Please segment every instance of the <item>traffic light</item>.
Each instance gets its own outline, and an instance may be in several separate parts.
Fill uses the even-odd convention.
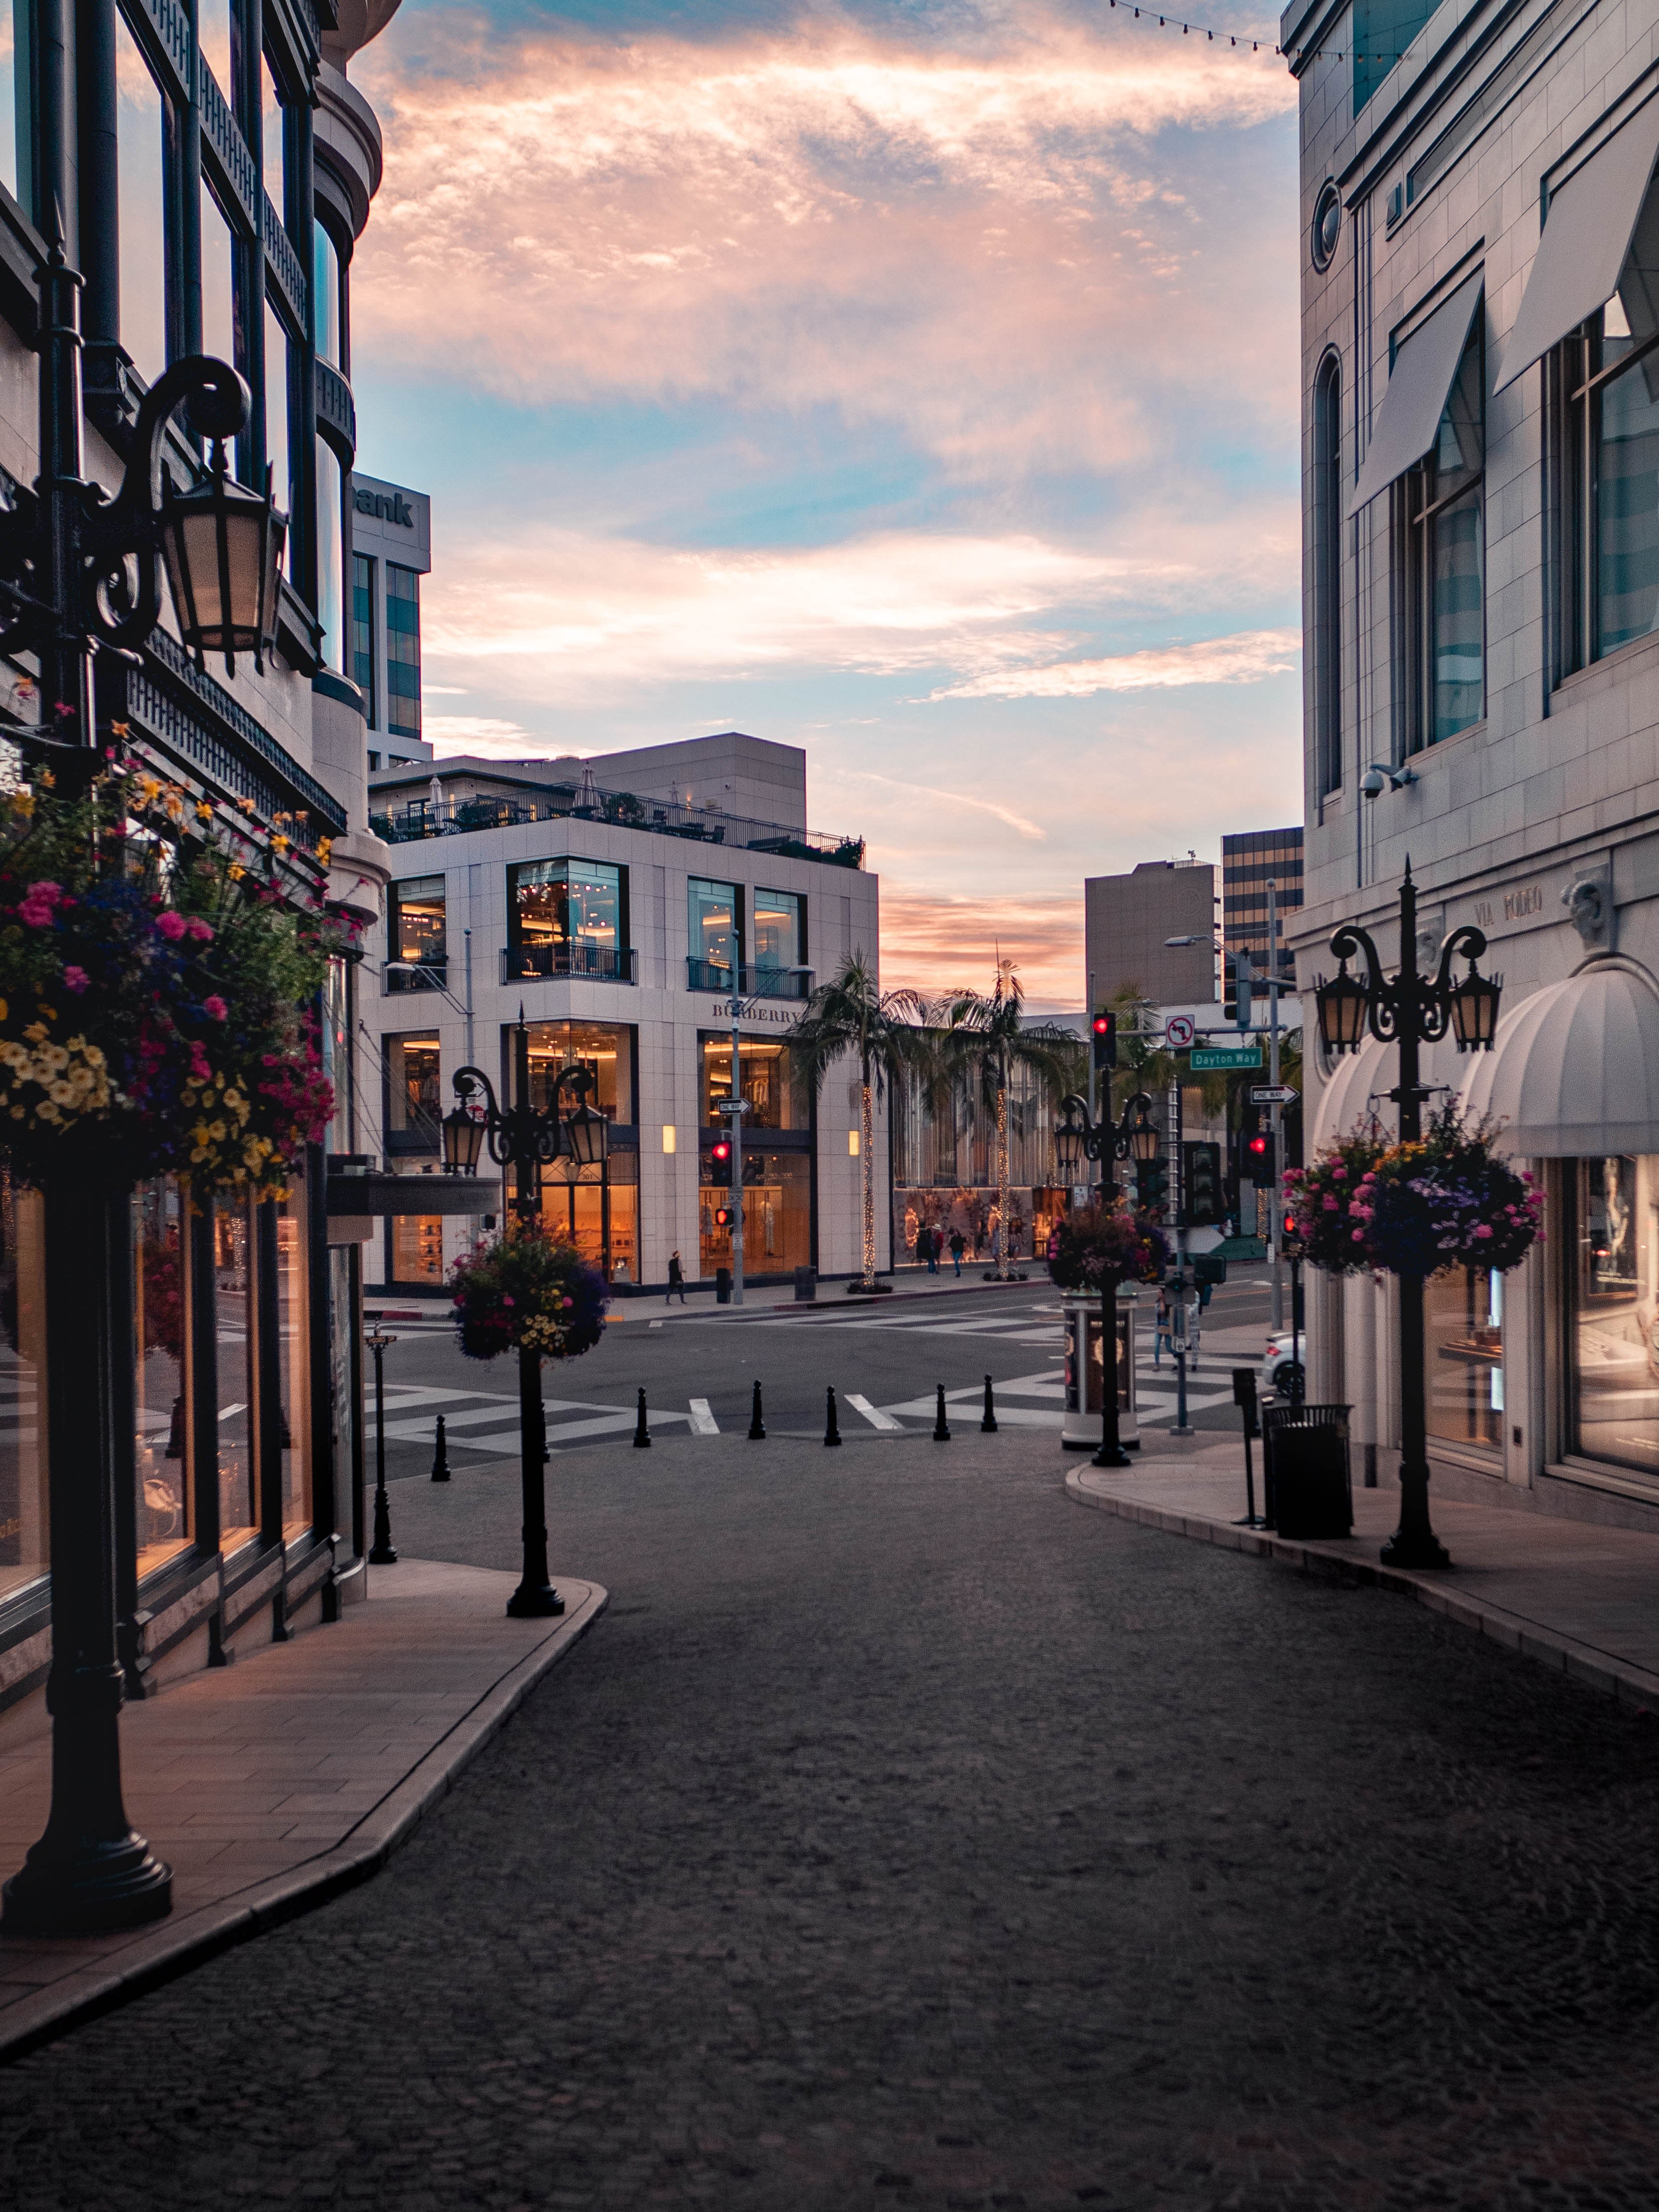
[[[1222,1186],[1222,1153],[1220,1146],[1212,1142],[1195,1141],[1183,1143],[1183,1220],[1188,1228],[1220,1226],[1224,1212],[1224,1199]]]
[[[1275,1140],[1271,1132],[1259,1130],[1244,1133],[1240,1145],[1240,1182],[1248,1182],[1257,1188],[1271,1188],[1275,1181]]]
[[[1218,1251],[1193,1255],[1194,1281],[1199,1287],[1206,1290],[1224,1285],[1226,1279],[1227,1262],[1224,1255]]]
[[[1299,1260],[1303,1255],[1304,1247],[1301,1231],[1294,1212],[1286,1207],[1281,1219],[1279,1244],[1281,1254],[1288,1260]]]
[[[1169,1165],[1167,1158],[1161,1157],[1150,1161],[1139,1161],[1134,1164],[1138,1206],[1143,1212],[1160,1212],[1167,1203],[1169,1187]]]
[[[1232,957],[1234,972],[1235,996],[1234,1018],[1239,1030],[1249,1030],[1253,1018],[1253,985],[1256,976],[1250,952],[1242,950]]]
[[[1096,1072],[1115,1069],[1117,1064],[1116,1039],[1116,1015],[1103,1009],[1094,1015],[1091,1021],[1092,1066]]]
[[[715,1226],[719,1229],[729,1231],[735,1226],[740,1217],[740,1210],[736,1205],[722,1205],[715,1209],[714,1217]]]
[[[732,1146],[730,1139],[723,1136],[716,1139],[710,1150],[711,1172],[710,1182],[716,1188],[731,1188],[732,1177]]]

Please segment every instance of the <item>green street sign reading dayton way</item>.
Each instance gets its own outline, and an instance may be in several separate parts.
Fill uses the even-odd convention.
[[[1262,1064],[1260,1044],[1233,1047],[1194,1047],[1189,1054],[1189,1066],[1194,1072],[1212,1072],[1258,1069]]]

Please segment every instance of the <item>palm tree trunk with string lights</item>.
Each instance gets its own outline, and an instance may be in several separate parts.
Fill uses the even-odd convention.
[[[862,1181],[862,1279],[866,1288],[873,1288],[877,1269],[873,1145],[873,1091],[868,1058],[866,1054],[861,1087],[861,1115],[860,1144]]]
[[[996,1104],[997,1117],[998,1191],[999,1222],[996,1259],[999,1275],[1006,1276],[1012,1271],[1008,1228],[1011,1202],[1011,1177],[1008,1123],[1008,1073],[1006,1055],[1000,1054]]]

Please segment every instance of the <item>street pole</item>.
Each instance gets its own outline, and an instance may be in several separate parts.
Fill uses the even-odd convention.
[[[385,1351],[398,1340],[381,1330],[377,1318],[374,1332],[366,1339],[374,1358],[376,1434],[376,1480],[374,1516],[374,1541],[368,1556],[370,1565],[396,1564],[399,1557],[392,1542],[388,1497],[386,1485],[383,1360]]]
[[[1382,1549],[1382,1563],[1408,1568],[1449,1566],[1449,1557],[1431,1529],[1428,1505],[1430,1472],[1427,1456],[1424,1277],[1403,1274],[1399,1277],[1401,1411],[1401,1518],[1395,1534]],[[1422,1133],[1419,1042],[1428,998],[1418,970],[1417,893],[1408,862],[1400,896],[1400,957],[1397,974],[1399,1086],[1392,1095],[1397,1105],[1401,1142],[1407,1145],[1419,1143]]]
[[[1272,1275],[1272,1323],[1275,1337],[1285,1324],[1285,1278],[1278,1242],[1285,1217],[1285,1163],[1283,1159],[1283,1109],[1276,1097],[1267,1108],[1267,1126],[1274,1138],[1274,1212],[1267,1229]],[[1267,1083],[1279,1089],[1279,884],[1267,878]]]
[[[465,1060],[470,1065],[474,1058],[473,1010],[474,1005],[472,968],[472,930],[468,926],[464,933],[465,1003]]]
[[[744,1305],[744,1219],[743,1172],[743,1120],[747,1103],[742,1097],[740,1070],[740,1020],[744,1002],[734,991],[731,1002],[732,1027],[731,1033],[732,1078],[728,1111],[732,1136],[732,1167],[733,1195],[732,1245],[732,1304]]]
[[[1177,1421],[1168,1432],[1173,1437],[1194,1433],[1188,1419],[1187,1378],[1188,1284],[1188,1260],[1183,1146],[1184,1124],[1182,1090],[1178,1076],[1170,1085],[1168,1117],[1171,1133],[1170,1191],[1175,1203],[1177,1253],[1177,1291],[1180,1315],[1175,1341],[1177,1389]]]

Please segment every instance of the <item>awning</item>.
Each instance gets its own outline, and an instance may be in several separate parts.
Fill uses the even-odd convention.
[[[1453,381],[1480,300],[1483,276],[1479,272],[1470,277],[1403,343],[1395,359],[1359,477],[1346,512],[1350,519],[1421,459],[1434,444]]]
[[[1503,1120],[1501,1148],[1517,1158],[1554,1158],[1659,1152],[1659,992],[1643,969],[1616,957],[1601,956],[1565,980],[1528,997],[1502,1018],[1492,1052],[1476,1054],[1462,1088],[1465,1112]]]
[[[1356,1054],[1346,1054],[1321,1093],[1306,1148],[1310,1157],[1373,1115],[1391,1140],[1398,1131],[1398,1105],[1388,1096],[1398,1085],[1398,1045],[1369,1039]],[[1433,1094],[1422,1103],[1425,1115],[1455,1095],[1468,1064],[1449,1037],[1419,1048],[1419,1079]]]
[[[1513,330],[1505,349],[1493,395],[1504,389],[1620,290],[1620,280],[1659,148],[1659,99],[1653,99],[1550,199],[1547,217]]]

